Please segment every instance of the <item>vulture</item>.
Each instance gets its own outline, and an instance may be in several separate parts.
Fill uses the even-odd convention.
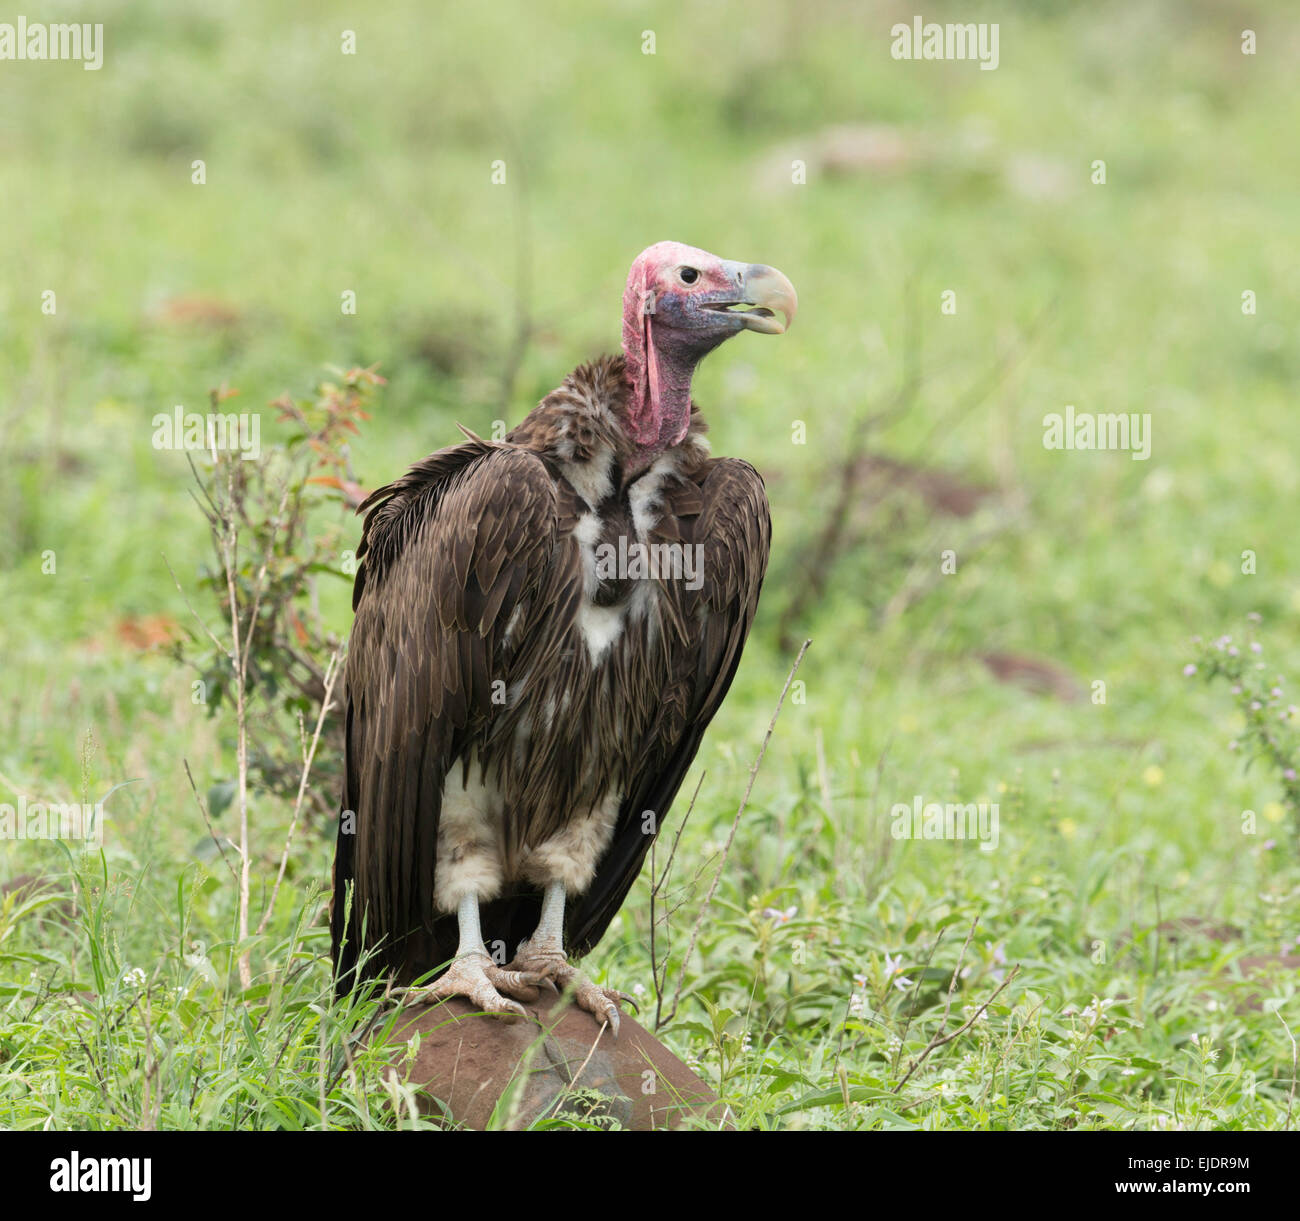
[[[770,518],[763,480],[748,462],[711,455],[704,420],[691,397],[692,372],[703,357],[741,330],[780,335],[793,320],[798,300],[789,279],[769,266],[726,260],[678,242],[659,242],[634,259],[623,296],[622,351],[579,366],[500,441],[475,437],[433,453],[366,500],[344,684],[345,756],[330,919],[333,961],[340,993],[366,978],[389,979],[411,1005],[463,996],[482,1012],[517,1018],[547,980],[618,1035],[620,993],[597,986],[571,963],[594,948],[623,903],[732,679],[753,619],[769,554]]]

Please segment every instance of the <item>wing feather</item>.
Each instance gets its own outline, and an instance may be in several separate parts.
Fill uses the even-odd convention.
[[[705,730],[729,690],[754,616],[770,550],[770,514],[762,478],[751,465],[736,459],[711,460],[698,482],[684,482],[671,491],[659,530],[702,545],[702,585],[692,592],[682,580],[663,583],[660,624],[677,635],[667,651],[674,668],[662,698],[662,714],[636,754],[642,764],[623,802],[615,832],[588,892],[570,908],[566,922],[567,946],[572,956],[581,956],[595,946],[622,905],[697,752]],[[653,833],[646,834],[643,812],[654,810]]]
[[[362,505],[368,513],[363,533],[345,683],[344,801],[355,822],[340,820],[331,908],[332,949],[341,988],[350,987],[362,949],[374,950],[363,973],[395,972],[400,980],[441,964],[455,953],[455,922],[435,917],[433,901],[438,825],[444,780],[492,721],[492,680],[509,680],[512,659],[537,647],[541,614],[526,617],[507,646],[504,627],[525,603],[545,609],[552,637],[554,615],[572,614],[581,585],[572,540],[560,530],[572,512],[542,460],[522,448],[474,440],[433,455]]]

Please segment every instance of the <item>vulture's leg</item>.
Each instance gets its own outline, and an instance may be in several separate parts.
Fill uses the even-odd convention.
[[[401,990],[405,1004],[435,1003],[456,996],[463,996],[484,1012],[501,1015],[509,1021],[527,1014],[520,1001],[535,1001],[538,996],[538,986],[546,978],[545,973],[499,967],[485,951],[481,930],[478,899],[474,893],[462,898],[457,910],[459,941],[456,957],[444,973],[430,984]]]
[[[519,946],[516,956],[506,969],[520,972],[529,977],[543,976],[551,980],[561,991],[571,987],[577,1005],[592,1014],[598,1022],[607,1022],[616,1038],[619,1030],[620,1015],[615,1001],[628,999],[618,992],[599,987],[580,971],[569,963],[563,947],[563,932],[566,891],[564,881],[555,880],[546,884],[539,923],[533,934]]]

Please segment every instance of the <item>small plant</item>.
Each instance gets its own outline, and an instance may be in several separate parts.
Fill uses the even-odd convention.
[[[296,401],[286,394],[271,404],[294,430],[282,441],[265,447],[259,459],[245,462],[236,454],[216,453],[210,466],[194,469],[198,498],[212,532],[216,564],[205,569],[198,583],[227,624],[233,595],[241,624],[243,673],[249,716],[258,721],[257,742],[250,745],[249,770],[259,788],[291,800],[296,793],[301,767],[303,718],[322,703],[329,660],[341,644],[325,627],[320,613],[317,580],[321,576],[350,581],[355,530],[348,512],[329,517],[315,511],[332,503],[354,511],[365,495],[350,469],[349,442],[366,419],[375,388],[386,383],[373,369],[355,368],[340,374],[339,382],[320,382],[311,398]],[[233,697],[237,674],[227,645],[202,630],[194,630],[176,646],[176,656],[196,668],[210,715]],[[310,797],[320,814],[332,814],[332,801],[318,795],[334,791],[341,751],[341,725],[328,717],[323,732],[326,745]],[[208,794],[212,813],[220,813],[233,799],[234,781],[219,781]],[[224,388],[212,392],[213,409],[235,392]]]
[[[1212,682],[1220,678],[1228,681],[1246,726],[1240,736],[1229,743],[1229,749],[1248,755],[1249,763],[1261,758],[1279,774],[1285,807],[1293,817],[1293,828],[1300,828],[1300,778],[1300,736],[1297,732],[1298,705],[1288,702],[1284,677],[1272,670],[1264,658],[1264,645],[1256,636],[1262,616],[1251,612],[1243,638],[1222,635],[1208,642],[1197,636],[1192,642],[1200,648],[1197,660],[1184,665],[1184,675]]]
[[[246,454],[212,447],[210,469],[192,466],[217,561],[198,583],[218,606],[222,636],[196,610],[189,653],[202,678],[196,689],[211,714],[225,701],[234,703],[236,775],[209,788],[207,805],[199,801],[213,841],[239,887],[239,972],[242,988],[250,988],[250,887],[253,862],[249,820],[251,788],[255,785],[293,803],[293,812],[266,907],[255,933],[264,932],[288,864],[291,846],[309,793],[325,812],[330,802],[316,794],[337,792],[336,770],[326,774],[314,788],[307,784],[323,733],[327,739],[327,758],[343,758],[337,720],[330,721],[331,697],[339,673],[340,643],[323,629],[314,582],[318,573],[350,578],[352,553],[342,549],[341,524],[313,532],[312,505],[322,499],[340,499],[354,507],[365,497],[348,469],[348,439],[358,431],[372,389],[384,381],[371,369],[354,369],[342,375],[342,384],[320,384],[313,399],[297,403],[286,395],[272,404],[298,431],[248,462]],[[237,819],[236,839],[218,836],[211,821],[232,805]],[[233,392],[224,388],[211,393],[214,413]],[[310,733],[305,714],[318,709]],[[235,861],[226,856],[226,844],[234,848]]]

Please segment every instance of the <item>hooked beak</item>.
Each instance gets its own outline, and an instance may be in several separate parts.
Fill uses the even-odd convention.
[[[740,291],[735,301],[710,303],[708,308],[730,313],[739,319],[744,328],[767,334],[780,334],[785,332],[792,323],[797,309],[797,295],[793,285],[783,273],[769,266],[758,264],[743,264],[727,262],[726,266]],[[778,311],[783,315],[784,322],[774,315]],[[745,305],[752,307],[746,311],[736,307]]]

